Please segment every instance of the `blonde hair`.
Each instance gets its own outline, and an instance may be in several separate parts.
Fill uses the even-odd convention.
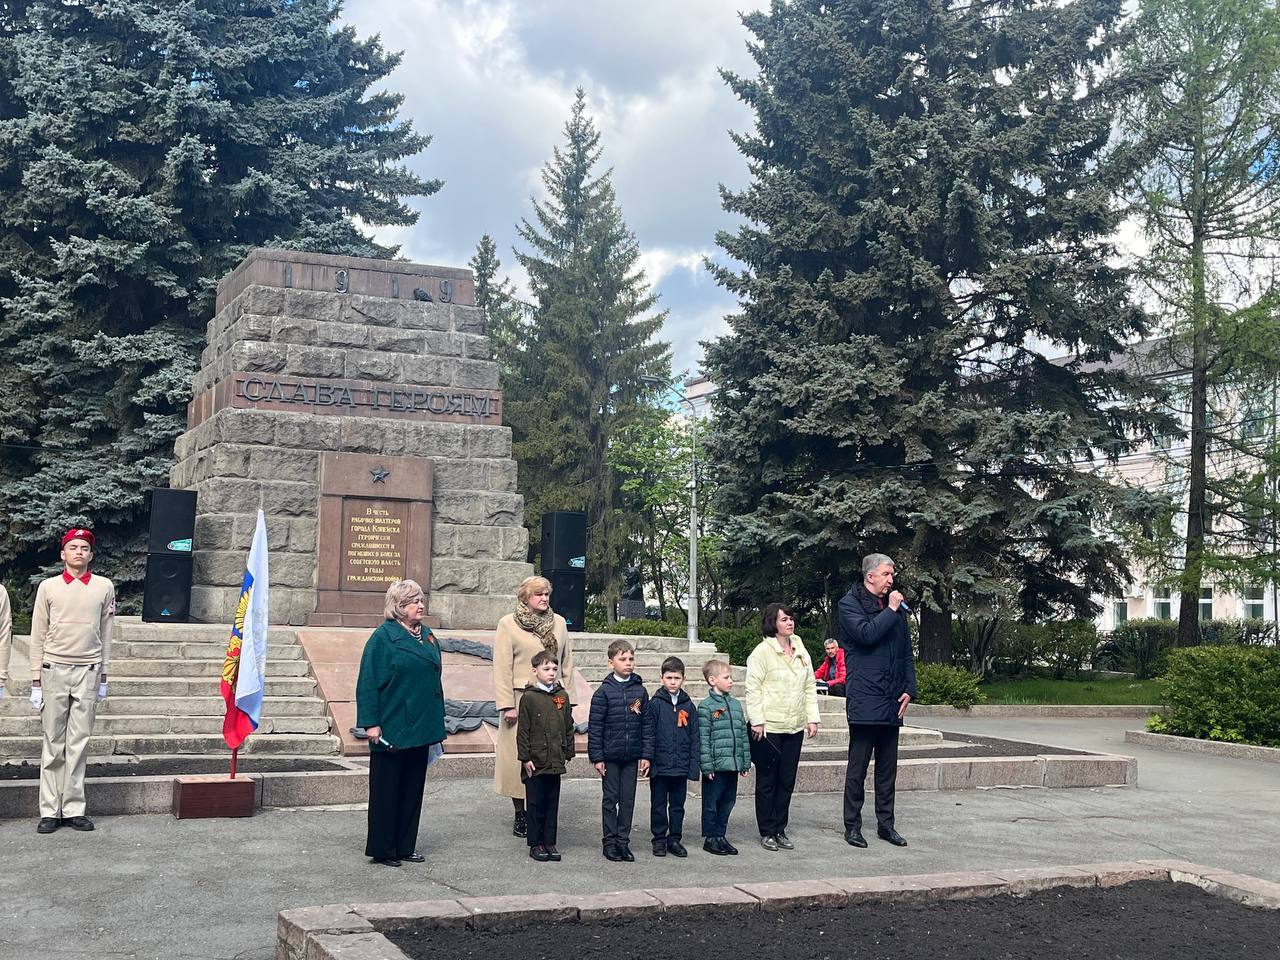
[[[706,661],[702,669],[704,680],[708,682],[715,676],[721,676],[732,673],[730,665],[728,661],[717,658]]]
[[[425,599],[425,594],[421,586],[415,581],[410,578],[392,583],[388,588],[385,596],[384,609],[384,619],[398,619],[403,610],[410,602],[420,598]]]
[[[529,599],[534,593],[545,591],[550,592],[551,584],[547,578],[535,575],[527,578],[520,583],[517,593],[517,601],[527,604]]]

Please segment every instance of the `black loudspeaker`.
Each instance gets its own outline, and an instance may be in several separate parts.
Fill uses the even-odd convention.
[[[196,512],[196,492],[192,491],[158,488],[151,491],[149,536],[147,550],[149,554],[191,554]]]
[[[142,614],[143,622],[188,622],[190,615],[190,605],[193,559],[190,553],[182,554],[170,554],[150,553],[147,558]]]
[[[543,514],[540,565],[544,576],[549,576],[551,572],[566,571],[584,571],[586,550],[586,513],[573,511],[559,511]]]
[[[584,629],[586,599],[584,570],[563,570],[561,571],[550,571],[544,574],[550,582],[552,587],[551,604],[553,611],[565,618],[568,630],[577,632]]]
[[[157,487],[151,491],[147,563],[144,587],[142,618],[143,622],[187,622],[190,617],[190,601],[192,578],[192,556],[196,507],[196,492]]]

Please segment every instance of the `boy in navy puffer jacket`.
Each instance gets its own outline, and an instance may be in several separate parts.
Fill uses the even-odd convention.
[[[678,657],[668,657],[661,666],[662,688],[650,699],[645,712],[644,744],[651,751],[644,756],[650,761],[652,851],[654,856],[664,856],[669,852],[678,857],[687,857],[687,851],[681,843],[688,780],[699,780],[700,764],[697,713],[693,702],[683,688],[685,666]]]
[[[615,640],[608,646],[607,653],[611,669],[593,694],[589,711],[588,757],[603,780],[602,814],[603,854],[610,861],[635,861],[629,843],[638,770],[640,775],[648,773],[649,761],[643,758],[653,752],[646,749],[643,740],[643,718],[649,696],[640,677],[634,673],[634,649],[626,640]]]

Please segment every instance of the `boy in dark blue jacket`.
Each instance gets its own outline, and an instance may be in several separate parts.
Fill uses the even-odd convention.
[[[606,648],[611,669],[593,694],[589,711],[588,757],[603,780],[602,814],[603,854],[610,861],[635,861],[629,843],[638,770],[641,775],[647,774],[649,765],[643,741],[643,718],[649,697],[640,677],[634,673],[634,649],[626,640],[615,640]]]
[[[669,850],[676,857],[687,857],[687,851],[681,841],[688,780],[699,780],[700,764],[697,713],[692,700],[682,688],[685,670],[683,662],[678,657],[668,657],[661,666],[662,688],[650,699],[644,715],[645,722],[643,739],[650,768],[652,850],[654,856],[665,856]]]

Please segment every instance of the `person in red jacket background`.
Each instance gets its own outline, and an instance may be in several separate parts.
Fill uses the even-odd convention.
[[[826,682],[826,691],[830,696],[845,697],[846,672],[845,655],[838,642],[832,638],[828,638],[824,644],[825,656],[821,663],[815,670],[815,679]]]

